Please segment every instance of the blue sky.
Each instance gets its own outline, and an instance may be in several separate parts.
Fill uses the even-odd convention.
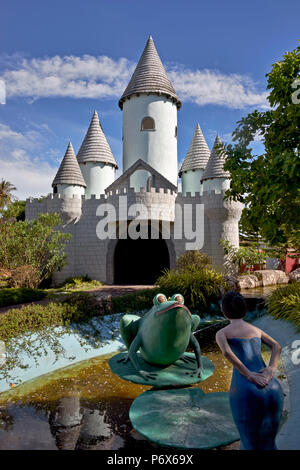
[[[0,104],[0,177],[15,184],[18,188],[17,195],[21,198],[46,194],[51,191],[51,183],[70,139],[77,153],[95,108],[98,112],[101,123],[119,166],[122,167],[122,113],[118,106],[118,101],[143,50],[149,34],[153,36],[157,49],[183,105],[178,114],[178,159],[180,164],[186,153],[198,121],[211,149],[216,133],[227,143],[238,120],[254,109],[266,108],[266,75],[273,63],[281,59],[284,53],[297,47],[299,35],[300,2],[296,0],[207,1],[197,0],[85,0],[44,0],[11,0],[2,5],[0,37],[0,77],[6,86],[6,104]]]

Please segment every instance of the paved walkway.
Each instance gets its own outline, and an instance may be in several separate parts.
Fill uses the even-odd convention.
[[[149,289],[155,287],[152,285],[104,285],[94,289],[81,291],[77,291],[71,292],[67,294],[59,293],[51,298],[37,301],[14,305],[0,308],[0,314],[4,314],[8,311],[12,309],[18,309],[24,306],[29,305],[46,305],[50,302],[56,301],[56,302],[65,300],[71,294],[75,294],[81,292],[86,292],[96,296],[98,300],[106,298],[112,296],[118,296],[134,292],[141,290]]]
[[[296,329],[292,323],[288,321],[275,320],[271,317],[266,315],[253,322],[256,326],[262,329],[268,334],[278,341],[282,347],[282,352],[281,356],[283,364],[288,381],[289,386],[288,407],[289,411],[287,419],[278,434],[276,442],[279,450],[300,450],[300,351],[297,355],[296,351],[294,341],[300,340],[300,332],[296,333]],[[298,357],[299,364],[294,363]],[[300,341],[297,345],[299,351],[300,345]]]

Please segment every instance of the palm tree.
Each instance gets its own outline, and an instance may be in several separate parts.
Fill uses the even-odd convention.
[[[17,189],[14,185],[9,182],[3,179],[0,183],[0,210],[2,209],[14,200],[17,200],[16,196],[12,195],[12,191],[18,190]]]

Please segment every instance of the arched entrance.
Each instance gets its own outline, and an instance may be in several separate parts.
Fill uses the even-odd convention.
[[[154,283],[164,268],[170,268],[170,260],[168,247],[166,242],[163,238],[157,239],[141,239],[133,240],[129,238],[124,240],[118,240],[114,252],[114,284],[129,284],[150,285]]]

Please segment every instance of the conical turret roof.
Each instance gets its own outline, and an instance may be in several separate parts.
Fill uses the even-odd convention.
[[[64,184],[77,185],[81,186],[86,187],[86,184],[84,179],[79,165],[71,142],[69,142],[67,149],[60,166],[55,177],[53,181],[52,186],[59,184]]]
[[[224,170],[224,166],[226,159],[226,155],[219,155],[217,150],[221,146],[223,146],[222,141],[218,135],[215,140],[213,148],[208,162],[203,174],[203,180],[215,178],[230,178],[230,172]]]
[[[178,109],[181,107],[181,103],[169,79],[156,49],[152,36],[150,36],[130,81],[121,98],[119,101],[119,105],[122,110],[123,106],[123,102],[132,95],[138,93],[155,93],[167,95],[167,96],[175,101]]]
[[[185,158],[183,162],[180,170],[179,175],[181,177],[182,172],[190,170],[202,169],[204,170],[207,164],[210,157],[210,151],[202,132],[199,124],[197,124],[196,127],[191,144]]]
[[[77,155],[77,159],[79,163],[94,162],[98,162],[107,163],[111,164],[117,168],[117,165],[100,123],[98,115],[96,111],[94,111],[90,125]]]

